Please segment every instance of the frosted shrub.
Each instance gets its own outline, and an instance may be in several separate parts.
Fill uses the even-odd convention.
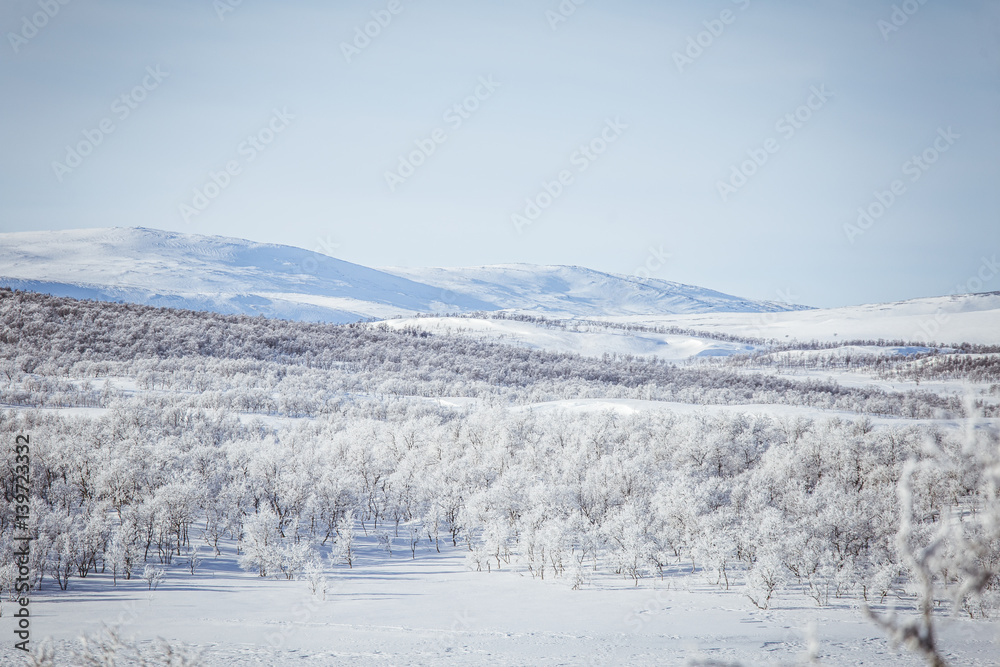
[[[309,585],[311,595],[325,601],[328,588],[328,581],[319,558],[313,555],[303,568],[303,574]]]
[[[165,577],[166,573],[165,569],[161,567],[148,564],[144,567],[142,578],[147,584],[148,590],[152,591],[155,590]]]
[[[243,536],[241,542],[242,552],[239,557],[240,567],[247,571],[255,571],[263,578],[281,569],[281,541],[277,526],[277,515],[269,508],[264,508],[258,513],[250,515],[243,520]]]

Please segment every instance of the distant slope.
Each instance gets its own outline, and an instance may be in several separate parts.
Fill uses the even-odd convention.
[[[450,310],[492,309],[492,305],[460,294],[448,295],[444,304],[441,289],[299,248],[221,237],[182,234],[141,228],[112,228],[0,234],[0,285],[61,295],[230,313],[260,314],[290,319],[335,322]]]
[[[298,248],[223,237],[186,234],[141,228],[98,229],[0,234],[0,286],[77,297],[220,312],[249,314],[308,321],[347,322],[434,313],[462,313],[511,309],[560,317],[659,316],[667,314],[741,311],[764,312],[787,310],[785,305],[751,301],[701,288],[662,281],[603,273],[579,267],[517,265],[490,266],[468,269],[410,269],[376,270]]]
[[[758,314],[746,313],[706,313],[659,317],[638,316],[600,318],[610,321],[652,325],[672,325],[712,333],[722,333],[768,339],[831,342],[865,339],[870,340],[880,339],[923,343],[1000,345],[1000,292],[913,299],[899,302],[791,312]]]
[[[711,339],[712,333],[786,341],[900,340],[915,342],[1000,344],[1000,293],[917,299],[903,302],[818,310],[769,302],[753,301],[690,285],[600,272],[581,267],[514,264],[465,268],[373,269],[298,248],[223,237],[184,234],[141,228],[100,229],[0,234],[0,286],[65,296],[296,320],[338,323],[394,318],[393,327],[414,327],[441,333],[450,331],[542,349],[599,355],[610,352],[677,360],[698,356],[721,356],[747,351],[747,344]],[[503,310],[538,315],[547,319],[596,320],[683,328],[682,335],[579,325],[563,328],[510,320],[413,317],[430,314],[489,312]]]
[[[382,268],[387,272],[457,293],[463,293],[495,304],[501,309],[536,312],[545,315],[567,317],[624,316],[656,313],[667,314],[722,312],[772,312],[804,309],[806,306],[791,306],[775,302],[750,300],[699,287],[661,280],[606,273],[576,266],[543,266],[523,264],[504,264],[488,266],[460,268]]]
[[[769,349],[765,341],[774,340],[791,345],[817,342],[838,344],[853,341],[902,341],[919,347],[899,347],[893,344],[876,347],[851,345],[828,354],[904,354],[926,351],[921,345],[936,344],[948,347],[963,344],[1000,345],[1000,292],[909,300],[895,303],[768,313],[706,313],[653,316],[599,316],[588,320],[520,319],[469,316],[404,318],[390,321],[387,326],[397,329],[417,329],[434,333],[477,337],[534,349],[599,356],[607,352],[676,361],[699,357],[718,357]]]

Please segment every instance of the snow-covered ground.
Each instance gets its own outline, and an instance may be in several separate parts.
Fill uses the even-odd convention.
[[[722,357],[764,349],[754,344],[719,340],[710,336],[722,334],[783,341],[836,343],[840,341],[875,340],[955,344],[963,342],[986,345],[1000,345],[1000,294],[924,299],[909,302],[824,310],[808,310],[777,313],[723,313],[650,317],[599,317],[613,326],[603,327],[592,321],[561,320],[558,324],[483,317],[427,317],[391,319],[382,324],[395,329],[417,329],[437,334],[475,336],[534,349],[598,356],[607,353],[652,357],[675,362],[700,357]],[[910,355],[929,351],[926,346],[864,345],[852,344],[826,350],[791,350],[775,353],[774,357],[797,361],[825,357]],[[625,330],[614,325],[634,324],[650,327],[676,327],[692,331],[690,335]],[[919,328],[924,322],[935,321],[936,316],[941,322],[935,338],[928,340]]]
[[[723,333],[767,339],[831,342],[855,340],[901,340],[911,343],[967,343],[991,345],[1000,345],[1000,292],[924,298],[885,304],[870,304],[838,308],[769,313],[727,313],[687,314],[656,317],[631,316],[599,318],[611,321],[653,325],[670,325],[718,333]]]
[[[528,410],[538,412],[564,411],[574,413],[611,412],[622,415],[627,415],[654,410],[671,412],[679,414],[735,414],[764,415],[777,418],[797,418],[820,420],[827,419],[860,420],[862,416],[849,411],[827,410],[795,405],[769,404],[741,404],[723,405],[715,404],[701,405],[675,402],[634,399],[597,398],[593,399],[572,399],[534,403],[513,408],[520,411]],[[958,427],[961,423],[955,420],[934,420],[899,417],[868,417],[869,421],[874,424],[903,426],[912,425]],[[982,426],[1000,427],[1000,418],[978,418],[975,423]]]
[[[944,396],[955,396],[960,397],[971,396],[979,398],[989,394],[991,383],[974,383],[961,379],[938,380],[917,382],[913,380],[897,379],[882,379],[871,373],[857,370],[814,368],[777,368],[775,369],[765,369],[763,372],[798,380],[811,379],[832,381],[845,387],[874,387],[893,392],[922,391]],[[746,372],[761,372],[758,368]]]
[[[653,357],[671,361],[680,361],[699,356],[722,356],[755,350],[753,346],[716,340],[709,338],[647,332],[637,333],[597,326],[572,325],[568,328],[549,327],[522,321],[465,317],[422,317],[390,320],[381,324],[397,330],[413,328],[444,335],[463,335],[481,337],[505,343],[554,352],[599,356],[605,353],[625,354]]]
[[[880,630],[863,618],[855,601],[836,601],[821,609],[803,595],[787,593],[768,611],[757,610],[738,590],[724,591],[680,564],[668,571],[663,581],[643,578],[637,587],[619,577],[599,576],[573,591],[565,579],[540,581],[518,571],[475,572],[467,566],[461,549],[448,548],[438,554],[426,541],[417,548],[415,560],[401,543],[390,557],[363,536],[355,568],[327,568],[327,599],[311,595],[308,582],[264,579],[238,569],[231,543],[217,559],[203,546],[204,560],[193,576],[182,561],[169,566],[167,576],[154,592],[136,578],[113,585],[108,574],[73,580],[68,591],[62,592],[50,583],[31,600],[33,641],[49,636],[60,651],[77,645],[76,636],[99,633],[106,624],[149,647],[154,636],[202,651],[205,665],[684,665],[693,663],[761,665],[802,664],[811,644],[822,665],[921,665],[921,660],[890,647]],[[995,622],[945,619],[940,641],[953,665],[996,665],[1000,626]],[[18,664],[11,642],[1,642],[0,662]]]

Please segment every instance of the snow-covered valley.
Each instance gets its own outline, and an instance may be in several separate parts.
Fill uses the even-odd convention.
[[[147,230],[105,231],[72,241],[107,259],[96,269],[36,238],[0,247],[7,284],[43,292],[0,290],[0,428],[7,440],[31,436],[30,521],[20,525],[12,473],[0,522],[2,627],[14,628],[14,540],[26,529],[32,537],[28,571],[34,664],[79,664],[114,653],[121,664],[264,664],[734,665],[819,664],[918,665],[921,659],[863,613],[866,606],[894,629],[933,627],[941,655],[952,664],[993,665],[1000,659],[1000,588],[993,573],[1000,520],[1000,361],[997,295],[969,295],[831,310],[787,309],[660,281],[643,282],[574,268],[512,266],[385,273],[332,260],[321,277],[301,270],[292,249],[201,237],[173,238]],[[310,303],[320,310],[284,312],[295,322],[245,316],[275,307],[277,293],[288,304]],[[0,646],[3,663],[17,664],[22,655],[9,643]],[[4,465],[13,472],[19,463],[13,445],[4,451]],[[938,323],[934,339],[915,335],[927,321]],[[190,311],[145,306],[176,299]],[[351,325],[320,324],[336,311]],[[60,290],[98,302],[43,295]]]

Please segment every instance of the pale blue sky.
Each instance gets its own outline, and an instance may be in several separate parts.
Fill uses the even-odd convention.
[[[342,49],[390,0],[345,3],[244,1],[219,17],[224,0],[157,2],[14,0],[0,8],[0,89],[4,90],[0,179],[0,230],[10,231],[134,225],[292,244],[371,266],[469,265],[514,262],[580,265],[629,274],[650,261],[651,275],[751,297],[832,306],[953,293],[975,276],[983,260],[1000,252],[1000,2],[909,2],[916,11],[886,39],[877,22],[892,20],[893,2],[655,2],[587,0],[553,29],[545,12],[559,12],[560,2],[399,0],[389,24],[348,62]],[[547,208],[519,233],[510,219],[564,170],[573,178]],[[404,182],[390,190],[384,175],[439,128],[445,139]],[[880,218],[850,241],[844,228],[897,179],[904,188]],[[759,158],[769,138],[767,161],[724,201],[717,186],[754,150]],[[181,211],[231,161],[236,172],[202,211],[185,219]],[[65,148],[96,137],[102,122],[113,129],[69,172]],[[575,152],[618,118],[604,153],[592,161]],[[707,29],[722,33],[700,35],[707,46],[679,71],[674,56]],[[796,109],[806,119],[794,133],[775,123]],[[924,170],[904,163],[927,149],[938,159]],[[461,123],[445,112],[478,91]],[[49,13],[36,33],[23,25],[50,4]],[[978,289],[1000,290],[1000,274]],[[259,151],[245,140],[274,138]],[[825,102],[811,94],[813,88],[833,93]],[[115,102],[138,86],[139,99]]]

